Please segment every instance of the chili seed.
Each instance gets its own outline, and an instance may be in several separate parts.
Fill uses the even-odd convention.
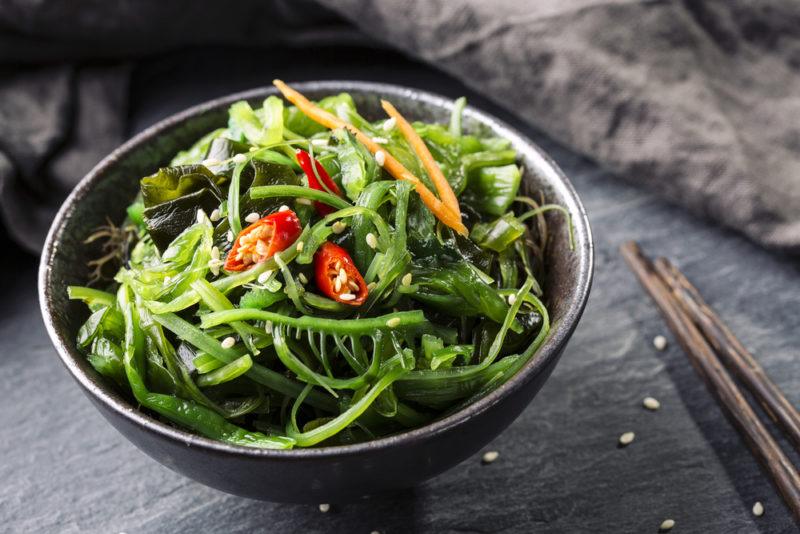
[[[377,248],[378,244],[376,236],[372,233],[371,232],[367,234],[365,239],[367,244],[370,248],[375,249]]]
[[[643,406],[647,409],[653,411],[657,411],[660,407],[660,402],[656,399],[652,397],[645,397],[643,400]]]
[[[497,451],[489,451],[485,453],[484,453],[482,457],[482,461],[484,464],[488,464],[492,463],[497,460],[499,456],[499,452]]]
[[[219,209],[215,208],[212,212],[209,217],[212,222],[220,221],[221,217],[221,213]]]
[[[671,519],[667,519],[662,522],[662,523],[659,528],[659,531],[663,532],[670,531],[675,525],[675,521]]]
[[[254,223],[260,219],[260,217],[258,213],[252,212],[245,217],[245,221],[249,223]]]
[[[635,433],[633,432],[624,432],[619,438],[619,444],[624,447],[632,443],[635,437]]]
[[[337,293],[341,292],[342,287],[342,283],[341,281],[338,277],[335,279],[334,288],[335,292]]]
[[[656,350],[661,351],[666,349],[668,343],[666,338],[662,335],[656,335],[653,340],[653,344]]]
[[[339,295],[340,300],[347,301],[355,300],[356,296],[351,293],[343,293]]]
[[[231,348],[235,345],[236,341],[235,338],[229,336],[224,339],[221,343],[221,347],[225,349],[227,349]]]
[[[758,501],[753,505],[752,512],[756,517],[761,517],[764,513],[764,508],[763,504],[759,501]]]
[[[281,205],[278,210],[279,212],[283,212],[288,211],[291,209],[286,205]]]

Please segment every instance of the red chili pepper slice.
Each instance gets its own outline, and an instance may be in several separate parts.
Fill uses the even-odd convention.
[[[297,149],[296,156],[299,164],[305,173],[308,179],[309,187],[313,189],[325,192],[330,192],[338,196],[342,196],[340,190],[320,162],[312,158],[309,153],[301,149]],[[321,216],[325,216],[335,211],[335,208],[321,202],[315,201],[314,204],[317,211]],[[317,174],[322,181],[325,187],[320,184]],[[313,171],[316,167],[316,173]]]
[[[242,230],[237,237],[226,259],[224,269],[230,271],[243,271],[256,264],[264,262],[275,254],[287,248],[296,241],[302,231],[301,223],[296,214],[290,209],[273,213],[260,219]]]
[[[368,290],[364,280],[347,251],[341,247],[331,242],[325,242],[315,254],[314,261],[316,285],[327,296],[332,299],[345,304],[356,306],[363,304],[368,295]]]

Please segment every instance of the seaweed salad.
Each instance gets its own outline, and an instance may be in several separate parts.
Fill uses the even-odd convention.
[[[85,302],[91,313],[77,334],[77,344],[95,370],[149,414],[206,437],[238,445],[279,449],[356,443],[418,427],[457,410],[498,387],[531,360],[549,332],[548,313],[539,283],[546,265],[547,229],[543,212],[565,209],[519,193],[522,172],[509,140],[462,132],[463,97],[455,102],[449,124],[409,123],[390,102],[381,101],[387,118],[370,122],[359,114],[349,93],[332,95],[313,103],[278,79],[274,82],[284,99],[271,95],[257,108],[242,100],[230,106],[227,127],[212,131],[175,156],[168,166],[140,179],[140,190],[120,227],[109,223],[86,239],[102,251],[88,286],[69,286],[69,297]]]

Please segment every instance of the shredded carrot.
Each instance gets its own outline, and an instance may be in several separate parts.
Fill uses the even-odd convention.
[[[389,116],[395,119],[398,127],[405,138],[422,162],[424,167],[432,181],[443,203],[449,207],[460,216],[460,208],[458,200],[449,183],[443,174],[440,168],[432,156],[427,146],[411,125],[397,110],[391,103],[385,100],[381,100],[382,106]]]
[[[384,154],[384,159],[383,167],[396,179],[409,181],[413,184],[422,201],[434,214],[441,221],[446,225],[462,235],[467,235],[468,231],[461,221],[460,213],[454,210],[438,198],[412,173],[388,152],[385,148],[375,142],[353,125],[322,109],[309,100],[299,92],[293,89],[280,80],[272,80],[274,84],[287,100],[293,104],[307,116],[316,122],[330,129],[344,128],[351,132],[358,140],[368,148],[373,155],[379,152]]]

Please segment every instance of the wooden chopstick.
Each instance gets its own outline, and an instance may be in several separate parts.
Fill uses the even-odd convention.
[[[800,523],[800,475],[760,420],[697,326],[678,303],[670,288],[635,242],[630,241],[622,245],[621,252],[628,265],[659,308],[668,325],[696,369],[742,435],[751,451],[766,469],[798,523]]]
[[[655,270],[667,284],[684,311],[700,329],[728,368],[734,373],[760,403],[767,414],[784,432],[792,441],[796,450],[800,453],[800,412],[790,403],[777,385],[770,379],[761,366],[703,299],[699,292],[678,269],[665,258],[659,258],[654,261]]]

